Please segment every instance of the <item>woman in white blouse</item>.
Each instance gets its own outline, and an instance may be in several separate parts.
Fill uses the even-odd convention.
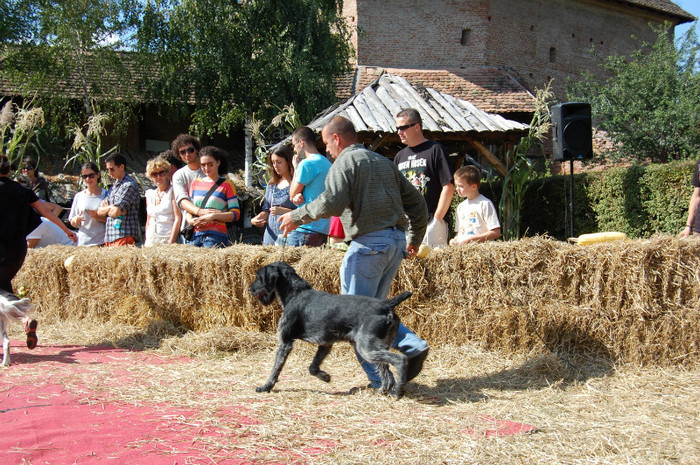
[[[150,189],[145,191],[147,216],[146,221],[146,236],[144,246],[151,246],[155,244],[167,244],[178,243],[179,232],[182,219],[181,211],[174,202],[171,181],[171,164],[163,157],[159,156],[148,161],[146,169],[147,174],[156,185],[156,189]]]
[[[98,246],[104,244],[105,228],[106,217],[97,214],[97,210],[102,202],[107,196],[107,191],[100,186],[101,175],[98,167],[93,163],[89,162],[81,165],[81,178],[86,188],[75,195],[72,204],[69,216],[69,221],[71,225],[78,230],[77,235],[78,238],[77,245],[82,246]]]

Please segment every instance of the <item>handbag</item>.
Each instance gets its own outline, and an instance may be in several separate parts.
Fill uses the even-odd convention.
[[[185,227],[182,229],[181,234],[184,238],[187,242],[192,241],[194,234],[195,230],[193,224],[187,223]],[[202,206],[206,206],[207,201],[215,190],[219,186],[223,183],[225,179],[221,176],[205,195],[202,202]]]
[[[242,234],[240,228],[233,221],[226,223],[229,245],[240,243],[242,239]]]

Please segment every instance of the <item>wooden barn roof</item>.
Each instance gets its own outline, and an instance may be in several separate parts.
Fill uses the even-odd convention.
[[[319,133],[324,125],[334,116],[343,116],[352,121],[358,134],[358,140],[370,149],[391,157],[402,147],[396,132],[395,115],[403,109],[416,108],[421,114],[423,131],[428,139],[439,141],[445,145],[449,153],[457,153],[463,160],[469,150],[474,149],[486,158],[504,176],[506,171],[501,161],[489,149],[486,144],[496,144],[511,143],[528,130],[529,126],[480,109],[472,103],[432,88],[415,84],[400,76],[384,73],[363,89],[342,102],[330,107],[306,126]],[[289,137],[278,144],[289,143]]]
[[[337,95],[341,98],[348,98],[358,90],[367,87],[385,72],[395,76],[400,76],[417,85],[433,89],[470,102],[483,111],[500,114],[517,113],[531,113],[535,111],[535,100],[532,94],[514,77],[504,69],[488,66],[471,67],[454,69],[410,69],[386,68],[371,66],[359,66],[351,73],[336,82]]]
[[[346,117],[352,121],[358,132],[395,133],[395,115],[403,109],[410,108],[418,109],[422,116],[424,132],[446,133],[519,132],[527,130],[527,125],[504,118],[496,114],[485,112],[470,102],[432,88],[412,83],[400,76],[384,72],[371,83],[345,101],[331,107],[309,124],[312,129],[320,130],[328,120],[337,115]]]

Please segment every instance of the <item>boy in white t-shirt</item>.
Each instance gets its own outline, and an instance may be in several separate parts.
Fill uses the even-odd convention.
[[[450,240],[449,245],[465,244],[472,241],[481,242],[498,239],[501,235],[501,227],[496,210],[491,200],[480,194],[479,189],[481,177],[479,169],[472,165],[467,165],[457,170],[454,175],[456,191],[460,197],[467,199],[458,205],[457,209],[456,228],[457,236]]]

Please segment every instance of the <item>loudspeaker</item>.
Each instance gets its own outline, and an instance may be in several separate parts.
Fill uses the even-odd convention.
[[[583,102],[570,102],[558,104],[552,107],[553,141],[553,160],[576,160],[589,159],[593,157],[592,144],[591,111],[590,104]]]

